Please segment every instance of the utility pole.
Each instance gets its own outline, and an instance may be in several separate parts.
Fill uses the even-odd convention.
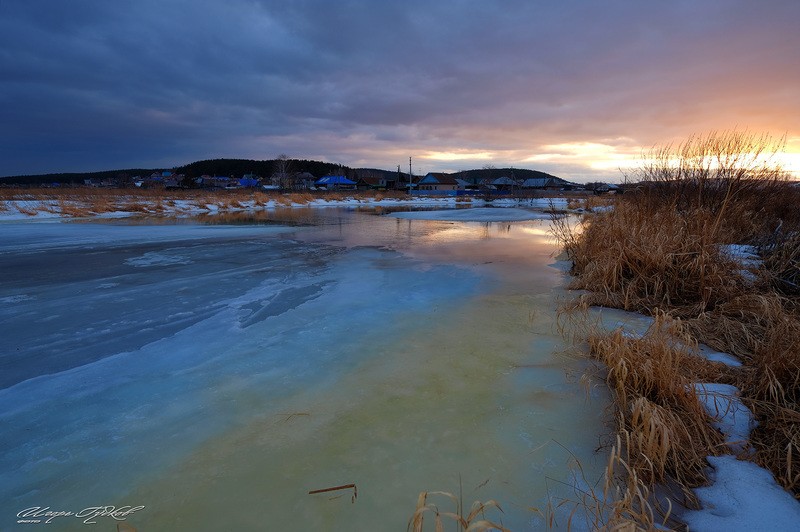
[[[409,182],[410,184],[413,183],[412,165],[411,163],[412,159],[413,158],[409,157]]]

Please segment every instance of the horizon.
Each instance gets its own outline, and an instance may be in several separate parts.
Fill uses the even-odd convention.
[[[752,131],[786,139],[786,153],[780,161],[796,180],[800,171],[800,70],[791,68],[800,38],[794,27],[800,16],[800,2],[777,0],[764,5],[738,0],[725,3],[685,0],[659,5],[620,0],[598,5],[584,1],[550,5],[514,0],[498,5],[466,0],[445,0],[434,5],[418,0],[397,5],[358,1],[342,5],[313,0],[290,4],[237,0],[224,5],[176,0],[113,5],[95,0],[74,4],[10,0],[0,3],[0,72],[0,120],[13,126],[0,131],[0,176],[95,172],[118,168],[174,168],[177,162],[221,158],[269,160],[280,154],[360,168],[393,169],[413,158],[415,173],[458,171],[486,166],[533,169],[576,182],[621,180],[648,149],[720,130]]]
[[[276,159],[247,159],[228,157],[222,157],[213,159],[202,159],[179,165],[144,168],[106,168],[98,170],[51,172],[40,174],[21,174],[0,176],[0,180],[9,178],[38,177],[64,175],[74,175],[116,172],[129,172],[139,170],[156,172],[157,171],[167,171],[174,172],[186,166],[197,163],[208,161],[250,161],[258,163],[272,162]],[[513,171],[517,170],[526,171],[541,172],[569,181],[569,179],[533,168],[514,166],[499,166],[492,165],[479,168],[464,168],[453,171],[444,171],[434,170],[422,172],[417,171],[412,168],[413,176],[423,177],[429,173],[442,173],[452,175],[464,172],[471,172],[485,170],[506,170]],[[373,167],[350,167],[337,162],[319,161],[298,157],[300,158],[291,157],[290,161],[294,162],[305,161],[344,166],[352,170],[374,170],[386,172],[396,172],[396,169]],[[408,171],[401,167],[400,172],[407,175]],[[604,181],[608,183],[615,183],[618,181]],[[583,184],[592,182],[592,181],[579,182]]]

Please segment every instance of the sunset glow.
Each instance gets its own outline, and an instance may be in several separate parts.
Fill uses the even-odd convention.
[[[800,45],[800,3],[778,0],[767,8],[742,0],[732,0],[723,11],[717,2],[680,0],[667,3],[544,3],[513,0],[501,4],[411,0],[401,5],[361,1],[338,4],[318,0],[296,3],[242,0],[198,5],[188,0],[166,0],[157,4],[135,2],[109,8],[107,2],[88,0],[79,4],[48,1],[47,16],[31,2],[11,0],[0,3],[0,121],[16,127],[0,129],[0,175],[176,166],[198,160],[220,158],[272,159],[281,154],[357,167],[393,169],[415,159],[428,171],[455,171],[488,166],[538,169],[574,181],[618,180],[648,149],[714,131],[745,130],[790,138],[782,163],[796,175],[800,172],[800,92],[800,69],[793,68]],[[316,29],[337,27],[335,40]],[[224,35],[225,39],[198,39],[197,35]]]
[[[491,160],[493,157],[493,153],[489,152],[428,152],[420,156],[422,158],[437,161],[451,161],[474,160]]]

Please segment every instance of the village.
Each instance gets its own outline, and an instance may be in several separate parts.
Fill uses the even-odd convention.
[[[153,173],[147,176],[117,177],[103,179],[91,178],[84,179],[83,184],[90,187],[115,188],[130,187],[173,190],[186,189],[227,190],[250,189],[285,192],[318,191],[393,191],[404,192],[414,196],[442,196],[446,197],[478,195],[483,196],[535,195],[536,191],[586,191],[598,194],[623,191],[623,187],[615,184],[599,183],[578,184],[555,176],[515,178],[513,171],[506,175],[495,177],[489,174],[498,172],[467,171],[454,174],[431,172],[423,175],[367,169],[356,169],[340,174],[331,174],[318,177],[306,171],[297,173],[277,172],[266,178],[252,173],[235,176],[204,175],[193,177],[167,170]]]

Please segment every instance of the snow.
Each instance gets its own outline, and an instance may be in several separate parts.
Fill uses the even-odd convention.
[[[635,339],[643,337],[654,321],[653,318],[642,314],[608,307],[592,306],[590,310],[590,314],[604,330],[611,331],[619,328],[625,337]],[[732,367],[740,367],[742,364],[734,355],[714,350],[703,344],[698,344],[698,349],[694,353],[710,361],[719,362]]]
[[[746,267],[758,267],[761,261],[757,250],[754,246],[741,244],[730,244],[720,246],[720,250],[728,257],[739,261]]]
[[[737,454],[742,453],[746,448],[750,433],[757,425],[752,413],[741,401],[739,397],[740,392],[735,386],[717,383],[696,383],[694,387],[698,398],[709,415],[714,419],[712,425],[723,433],[726,439],[725,443]]]
[[[749,461],[739,461],[734,456],[726,455],[717,457],[709,456],[707,459],[713,469],[710,475],[712,485],[694,490],[703,508],[698,511],[685,511],[680,516],[692,531],[745,530],[750,531],[796,531],[800,523],[800,504],[787,492],[777,485],[770,472]]]
[[[757,278],[753,272],[761,266],[763,261],[758,254],[757,250],[754,246],[741,244],[730,244],[719,246],[720,251],[723,256],[737,263],[741,266],[739,273],[746,280],[752,282]]]
[[[698,347],[700,356],[702,356],[708,360],[721,363],[731,367],[741,367],[742,365],[741,361],[733,355],[726,353],[717,351],[703,344],[699,344]]]
[[[796,531],[800,522],[800,503],[776,483],[770,472],[749,461],[739,461],[732,455],[707,458],[713,469],[709,477],[712,485],[694,490],[702,505],[702,510],[692,511],[676,507],[678,517],[688,524],[692,531],[745,530]],[[695,383],[694,388],[698,398],[709,416],[713,418],[712,425],[725,436],[725,442],[734,454],[741,455],[747,453],[750,433],[757,425],[752,412],[741,402],[739,390],[735,386],[717,383]],[[622,334],[633,339],[641,338],[653,322],[652,318],[636,313],[601,307],[591,307],[590,313],[606,331],[622,328]],[[724,363],[731,366],[741,366],[741,362],[730,354],[718,352],[700,343],[698,354],[710,360]]]
[[[151,199],[120,196],[120,207],[116,210],[100,213],[92,213],[87,205],[83,207],[87,218],[111,219],[147,215],[172,216],[186,217],[223,212],[235,212],[269,210],[280,208],[323,207],[362,207],[366,206],[387,207],[438,207],[451,209],[457,207],[514,207],[547,211],[552,208],[563,211],[568,210],[568,200],[562,197],[548,198],[499,198],[489,201],[473,197],[453,197],[417,196],[409,199],[402,198],[353,197],[337,199],[316,198],[307,203],[297,203],[284,199],[292,196],[280,196],[270,199],[263,204],[256,204],[255,200],[242,198],[223,204],[209,202],[200,197],[195,200],[183,199],[169,199],[156,203]],[[61,212],[61,206],[57,201],[16,199],[4,201],[0,200],[0,222],[43,220],[55,220],[66,217]],[[126,201],[144,205],[144,212],[126,211],[124,206]],[[501,218],[497,220],[490,218],[477,221],[512,221],[536,219],[524,216],[510,220]],[[69,200],[74,206],[80,208],[82,204],[80,200]]]

